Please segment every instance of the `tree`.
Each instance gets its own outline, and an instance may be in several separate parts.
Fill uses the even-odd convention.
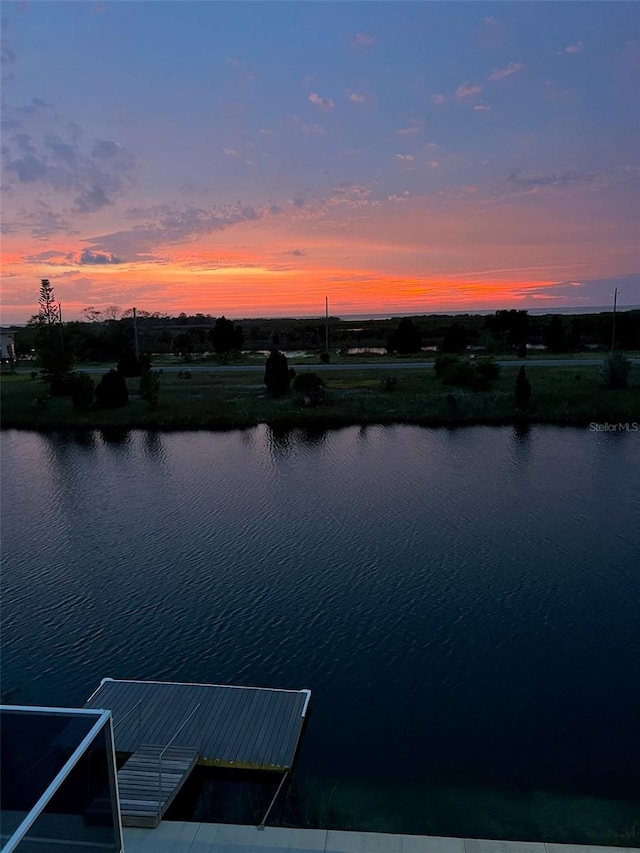
[[[308,406],[318,405],[324,398],[326,393],[326,389],[323,381],[315,372],[305,372],[296,376],[294,382],[294,389],[302,395],[302,399],[303,405]]]
[[[160,378],[161,374],[159,370],[146,370],[141,373],[139,388],[141,397],[148,402],[151,410],[155,410],[158,404],[160,389]]]
[[[221,353],[230,352],[234,350],[241,350],[244,342],[244,334],[241,326],[235,326],[232,320],[228,320],[223,316],[216,319],[215,324],[211,332],[211,338],[214,349],[216,353]]]
[[[95,390],[96,402],[97,407],[110,409],[119,408],[128,404],[128,391],[126,382],[124,376],[116,370],[111,369],[108,373],[104,375]]]
[[[515,400],[516,408],[526,410],[530,401],[532,389],[527,377],[524,365],[522,365],[517,375],[515,386]]]
[[[65,347],[59,305],[56,301],[53,287],[48,279],[42,279],[39,296],[39,310],[36,316],[36,324],[38,328],[38,334],[36,340],[36,349],[44,377],[51,382],[51,393],[55,395],[65,395],[71,392],[68,377],[73,361],[70,351]]]
[[[264,384],[266,385],[269,396],[278,397],[283,395],[288,392],[290,388],[291,376],[286,356],[275,348],[270,354],[265,363],[265,369]]]
[[[402,318],[396,331],[389,335],[387,349],[390,352],[396,352],[402,354],[416,353],[421,351],[422,341],[422,336],[419,329],[410,318]]]
[[[544,332],[544,336],[545,344],[548,350],[554,352],[561,352],[565,351],[567,347],[566,332],[564,318],[559,315],[552,315],[551,319]]]
[[[628,376],[632,366],[631,362],[622,352],[615,352],[606,357],[602,365],[600,372],[603,383],[606,388],[613,389],[624,389],[628,388]]]
[[[489,330],[498,338],[503,340],[506,347],[511,349],[519,345],[523,340],[526,341],[529,331],[529,317],[526,310],[511,309],[498,311],[493,315],[489,315],[485,320],[485,328]]]
[[[450,325],[447,330],[442,344],[440,348],[441,352],[448,353],[462,352],[466,350],[467,342],[467,335],[464,326],[456,322]]]
[[[94,380],[85,373],[73,373],[71,381],[71,400],[74,410],[80,412],[86,412],[91,406],[93,401],[95,385]]]

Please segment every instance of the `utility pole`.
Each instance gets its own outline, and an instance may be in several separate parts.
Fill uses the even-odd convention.
[[[64,350],[63,326],[62,312],[62,308],[61,303],[58,303],[58,307],[59,315],[58,313],[59,322],[59,326],[60,342],[61,350]]]
[[[133,307],[133,316],[134,338],[134,343],[135,355],[138,360],[139,357],[139,345],[137,323],[137,316],[136,307]]]
[[[615,324],[616,318],[617,296],[617,288],[615,288],[614,295],[613,319],[612,328],[611,354],[614,352],[615,342]]]
[[[325,350],[328,354],[329,350],[329,324],[328,301],[328,297],[325,297]]]

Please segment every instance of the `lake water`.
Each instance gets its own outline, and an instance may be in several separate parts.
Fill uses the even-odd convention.
[[[10,702],[71,705],[83,702],[104,676],[312,688],[312,709],[296,768],[297,812],[303,822],[408,832],[599,843],[637,843],[639,822],[640,692],[640,433],[606,433],[574,428],[536,427],[523,434],[512,428],[425,429],[411,426],[350,428],[332,432],[275,432],[263,427],[226,433],[2,433],[2,689]]]

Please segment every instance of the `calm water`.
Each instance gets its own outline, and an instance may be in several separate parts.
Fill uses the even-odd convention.
[[[637,842],[639,822],[640,707],[640,435],[538,427],[521,436],[511,428],[469,428],[447,431],[398,426],[275,434],[266,427],[223,434],[2,433],[2,688],[11,702],[70,705],[83,702],[104,676],[312,688],[312,710],[296,772],[306,819],[363,828],[565,841]]]

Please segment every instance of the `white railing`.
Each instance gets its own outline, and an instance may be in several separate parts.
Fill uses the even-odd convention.
[[[142,717],[142,699],[130,708],[124,716],[119,719],[113,724],[114,734],[114,743],[117,752],[117,744],[115,744],[115,729],[119,726],[137,709],[138,711],[138,726],[136,744],[136,749],[140,744],[141,721]]]
[[[201,703],[198,703],[181,724],[160,754],[159,759],[159,769],[158,792],[158,817],[161,818],[162,791],[161,793],[162,783],[162,762],[166,752],[175,740],[177,736],[184,727],[199,709]]]

